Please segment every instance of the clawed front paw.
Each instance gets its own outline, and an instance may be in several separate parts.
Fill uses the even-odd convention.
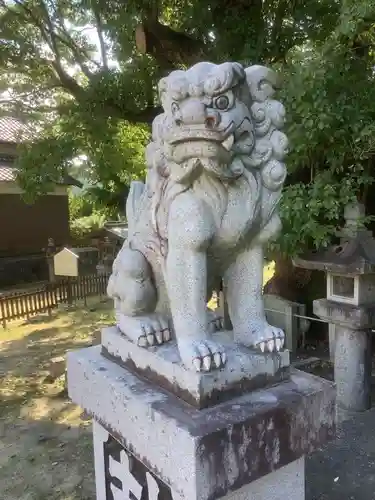
[[[267,322],[258,322],[251,325],[252,343],[255,348],[259,349],[262,353],[267,352],[278,352],[284,347],[285,339],[285,334],[281,329],[268,324]]]
[[[178,345],[180,356],[186,368],[199,372],[202,371],[208,372],[214,369],[220,369],[226,364],[226,355],[222,346],[210,340],[203,338],[201,339],[189,339],[178,341]]]
[[[148,347],[159,344],[159,345],[169,341],[171,338],[171,330],[168,321],[164,316],[155,313],[151,315],[135,317],[128,316],[118,313],[117,316],[117,323],[119,330],[128,337],[135,343],[141,347]]]

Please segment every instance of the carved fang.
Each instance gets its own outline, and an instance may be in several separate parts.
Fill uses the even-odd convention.
[[[231,134],[222,142],[222,146],[228,151],[230,151],[234,143],[234,134]]]
[[[267,343],[268,350],[269,352],[273,352],[275,347],[275,341],[273,340],[269,340]]]
[[[198,358],[194,358],[193,363],[194,366],[196,371],[200,372],[201,370],[201,360]]]

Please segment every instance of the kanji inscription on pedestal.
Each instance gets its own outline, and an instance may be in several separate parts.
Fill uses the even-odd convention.
[[[125,448],[107,431],[98,423],[94,421],[94,445],[97,500],[173,500],[170,488],[162,481],[158,478],[141,462],[131,453]]]

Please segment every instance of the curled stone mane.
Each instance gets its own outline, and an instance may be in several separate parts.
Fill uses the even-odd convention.
[[[246,171],[255,173],[263,188],[261,203],[262,227],[267,227],[279,199],[280,190],[285,178],[286,170],[283,159],[287,151],[288,143],[286,136],[281,131],[285,117],[284,108],[280,102],[273,99],[273,95],[278,86],[277,78],[273,72],[261,66],[253,66],[245,70],[239,63],[226,63],[219,65],[202,62],[185,71],[179,70],[173,72],[159,82],[159,96],[165,111],[155,118],[152,128],[152,140],[146,150],[146,161],[148,168],[147,184],[148,194],[152,201],[153,227],[160,239],[166,239],[168,212],[168,207],[175,196],[189,188],[194,189],[194,183],[205,170],[197,168],[197,162],[186,162],[183,175],[180,175],[181,169],[168,155],[170,147],[167,139],[174,127],[170,114],[172,103],[181,102],[188,98],[195,98],[208,102],[229,91],[233,91],[235,98],[242,102],[244,118],[252,122],[255,137],[252,149],[234,159],[229,167],[234,177]],[[278,216],[273,224],[275,232],[279,225]],[[182,182],[185,176],[189,182]]]

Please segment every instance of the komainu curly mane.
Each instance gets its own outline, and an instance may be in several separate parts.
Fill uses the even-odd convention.
[[[234,332],[237,342],[263,350],[280,350],[284,341],[284,333],[266,323],[261,295],[263,258],[262,245],[281,228],[277,208],[286,174],[283,161],[287,148],[287,138],[281,131],[285,116],[283,105],[273,98],[278,87],[277,74],[261,66],[242,67],[239,63],[210,64],[200,63],[185,71],[175,71],[159,82],[159,95],[164,111],[154,120],[151,141],[146,150],[147,176],[146,185],[133,182],[127,204],[128,238],[115,261],[108,288],[109,295],[114,298],[119,328],[135,342],[146,347],[176,337],[182,361],[188,369],[208,370],[222,366],[225,362],[224,350],[212,341],[210,331],[221,323],[206,310],[206,298],[217,279],[224,278]]]

